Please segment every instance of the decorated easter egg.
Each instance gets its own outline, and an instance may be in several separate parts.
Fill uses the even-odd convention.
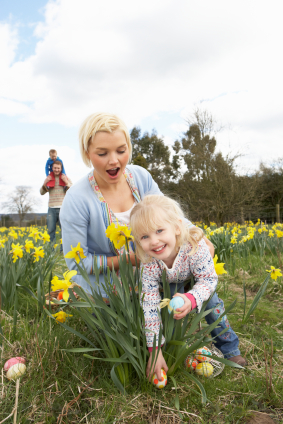
[[[195,353],[196,356],[194,357],[200,362],[211,362],[212,358],[211,357],[212,353],[211,352],[208,348],[204,346],[204,347],[201,348],[196,350]]]
[[[195,370],[195,369],[199,362],[196,359],[189,356],[188,356],[186,360],[186,366],[188,369]]]
[[[22,363],[18,363],[16,364],[11,366],[8,370],[6,375],[9,380],[15,380],[20,377],[25,373],[26,369],[26,365]]]
[[[181,312],[176,312],[176,309],[181,308],[184,304],[185,303],[182,297],[178,296],[173,298],[172,298],[168,306],[168,311],[171,315],[172,310],[174,314],[178,314]]]
[[[195,371],[198,375],[202,375],[206,377],[208,377],[212,375],[213,373],[213,367],[210,363],[206,362],[202,362],[204,363],[200,363],[196,366]]]
[[[161,370],[162,378],[161,380],[158,380],[156,373],[153,374],[152,379],[152,384],[156,386],[159,390],[160,389],[164,388],[167,384],[167,375],[163,369]]]
[[[62,299],[63,301],[63,293],[65,292],[62,291],[58,293],[57,300],[61,301]]]
[[[14,365],[18,363],[23,363],[24,365],[26,361],[25,358],[21,357],[14,357],[10,359],[4,364],[4,371],[8,371],[9,368]]]

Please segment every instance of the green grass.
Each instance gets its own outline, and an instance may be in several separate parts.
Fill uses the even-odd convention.
[[[242,287],[244,277],[247,291],[247,309],[251,303],[270,266],[278,267],[278,263],[274,262],[274,258],[250,256],[244,260],[237,260],[233,275],[221,276],[217,292],[227,306],[237,297],[237,305],[228,316],[233,329],[239,334],[241,352],[249,361],[248,367],[243,371],[226,367],[218,377],[211,379],[200,378],[204,386],[209,400],[207,404],[203,405],[197,387],[180,372],[175,375],[180,405],[178,411],[175,404],[175,389],[170,379],[165,389],[159,391],[149,384],[141,385],[132,375],[129,384],[126,388],[128,395],[124,397],[114,385],[110,377],[111,366],[104,362],[91,360],[80,354],[66,352],[62,349],[85,347],[85,342],[63,328],[45,315],[41,315],[37,304],[25,293],[20,300],[16,333],[13,335],[13,313],[1,311],[1,324],[4,336],[1,353],[1,367],[9,357],[23,355],[27,360],[27,373],[21,378],[18,411],[18,423],[155,423],[180,423],[184,422],[199,423],[243,423],[248,421],[253,411],[267,412],[277,424],[283,422],[282,394],[283,389],[283,301],[271,279],[265,295],[246,324],[242,325],[244,299]],[[3,374],[0,384],[0,422],[10,414],[15,404],[15,382],[10,383]],[[73,315],[67,322],[70,326],[88,336],[88,330],[78,313],[72,311]],[[62,260],[53,271],[59,273],[64,265]],[[282,284],[275,284],[281,294]],[[264,353],[265,348],[267,357],[267,368]]]

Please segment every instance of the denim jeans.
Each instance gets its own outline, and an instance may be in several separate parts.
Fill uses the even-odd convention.
[[[226,359],[228,359],[235,356],[240,355],[240,351],[238,347],[239,343],[238,337],[233,330],[230,325],[226,315],[224,315],[216,328],[212,330],[211,335],[214,339],[215,345],[223,354]],[[213,309],[207,316],[205,316],[206,321],[209,325],[216,321],[219,317],[225,310],[223,301],[221,300],[215,292],[214,294],[206,306],[206,310]],[[184,293],[184,283],[180,283],[174,284],[170,283],[170,287],[171,297],[176,293],[174,292]],[[225,333],[219,336],[217,335],[227,328],[229,329]]]
[[[61,229],[60,219],[59,221],[60,208],[48,208],[47,223],[48,234],[49,234],[51,243],[52,242],[54,242],[56,237],[55,238],[56,227],[57,221]]]

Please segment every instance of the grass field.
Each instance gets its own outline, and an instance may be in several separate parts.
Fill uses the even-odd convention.
[[[176,398],[176,388],[170,379],[165,389],[158,391],[151,384],[141,383],[133,374],[126,389],[127,395],[122,395],[115,386],[110,377],[111,365],[98,359],[90,360],[81,353],[70,353],[63,349],[85,347],[84,341],[41,312],[41,308],[36,298],[23,291],[18,299],[16,328],[13,308],[1,310],[1,326],[3,332],[1,354],[1,368],[11,356],[24,356],[27,361],[27,371],[20,381],[17,418],[17,423],[180,423],[184,422],[199,423],[242,423],[249,422],[255,413],[264,420],[267,415],[276,423],[283,423],[283,294],[282,276],[275,282],[270,279],[267,289],[257,308],[246,323],[242,322],[244,310],[243,282],[245,282],[247,300],[246,311],[253,300],[271,265],[280,269],[281,257],[267,250],[262,254],[255,252],[251,254],[228,256],[226,266],[229,272],[220,276],[217,292],[228,307],[237,298],[237,304],[229,314],[230,324],[239,336],[241,353],[246,357],[249,363],[245,370],[238,370],[226,366],[221,374],[215,378],[199,377],[207,393],[208,402],[203,405],[198,387],[184,376],[181,371],[175,374],[178,398]],[[16,382],[7,380],[2,369],[0,388],[0,422],[13,423],[13,416],[6,419],[12,412],[15,404]],[[74,316],[68,318],[67,325],[89,337],[89,329],[73,307],[70,313]],[[63,255],[57,252],[57,262],[53,268],[53,273],[60,275],[67,270]]]

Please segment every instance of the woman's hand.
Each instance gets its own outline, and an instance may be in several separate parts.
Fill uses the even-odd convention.
[[[176,311],[176,312],[180,312],[179,314],[175,314],[173,318],[179,320],[185,317],[192,309],[192,304],[190,300],[185,295],[180,293],[176,293],[173,297],[182,297],[185,303],[184,304],[181,308],[177,308]]]
[[[164,358],[161,349],[158,354],[158,355],[154,368],[151,369],[152,359],[152,352],[150,352],[150,356],[148,362],[146,372],[147,378],[151,381],[152,376],[154,372],[156,373],[157,377],[157,379],[161,381],[162,379],[161,368],[162,370],[162,367],[167,374],[168,368],[166,362]]]

